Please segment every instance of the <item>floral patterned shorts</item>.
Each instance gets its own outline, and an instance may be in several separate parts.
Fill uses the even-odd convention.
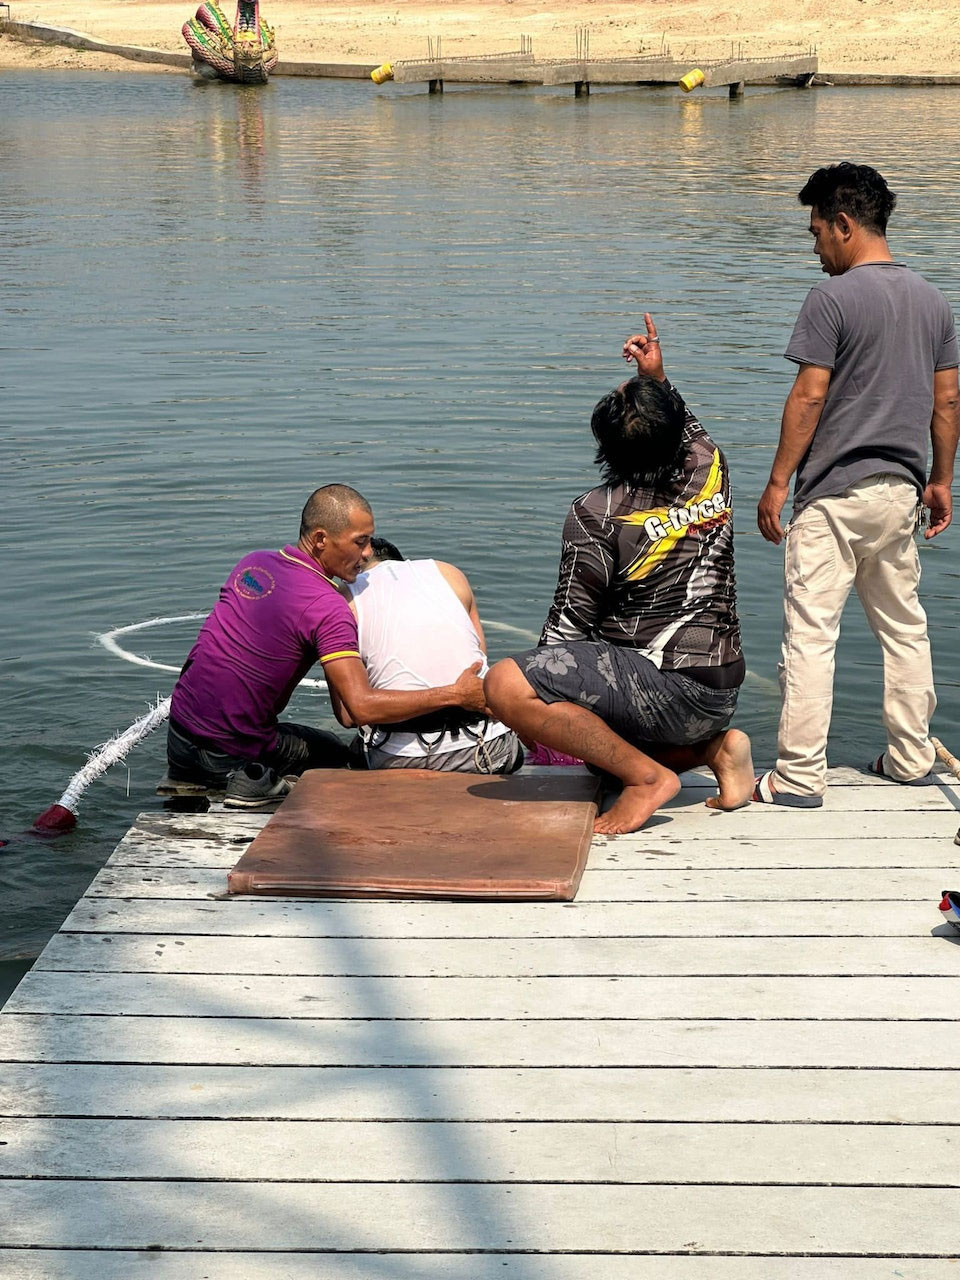
[[[659,669],[638,651],[601,642],[578,641],[526,651],[513,657],[537,695],[545,703],[564,701],[584,706],[595,713],[619,735],[634,744],[652,743],[683,746],[703,741],[725,728],[734,714],[739,690],[733,689],[718,690],[677,671]]]

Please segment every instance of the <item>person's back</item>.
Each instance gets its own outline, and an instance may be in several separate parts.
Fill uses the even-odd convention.
[[[276,742],[278,716],[313,663],[327,661],[336,649],[356,652],[350,618],[334,585],[294,546],[278,551],[255,551],[242,559],[223,585],[216,606],[203,625],[173,692],[172,719],[194,734],[217,743],[222,750],[255,759]],[[326,655],[317,636],[320,625],[332,650]]]
[[[448,681],[447,672],[455,679],[459,672],[476,661],[486,662],[479,638],[466,610],[444,577],[435,559],[386,561],[359,577],[351,592],[357,616],[361,653],[371,684],[379,688],[409,689],[427,687]]]
[[[447,681],[447,672],[458,673],[468,665],[487,660],[471,611],[475,612],[468,582],[456,567],[428,560],[385,560],[360,576],[350,589],[358,624],[360,654],[373,687],[392,690],[428,688]],[[367,761],[371,768],[405,767],[474,772],[510,772],[522,762],[522,746],[513,734],[499,722],[453,711],[391,726],[370,726],[363,732]],[[468,598],[464,600],[451,583],[456,583]]]
[[[954,322],[948,302],[938,289],[902,263],[882,261],[861,264],[812,286],[785,354],[791,361],[831,369],[831,376],[817,430],[798,468],[794,498],[796,511],[819,497],[835,495],[873,474],[900,475],[922,491],[926,482],[935,371],[949,361]]]
[[[686,406],[680,457],[674,470],[658,484],[634,485],[623,482],[596,487],[576,499],[564,524],[560,585],[544,627],[541,644],[555,644],[574,639],[599,639],[640,651],[665,670],[731,668],[730,685],[741,683],[743,672],[736,601],[729,473],[725,457]]]

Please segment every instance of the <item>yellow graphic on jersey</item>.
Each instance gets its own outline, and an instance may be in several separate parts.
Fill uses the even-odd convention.
[[[651,544],[647,550],[635,558],[622,573],[624,580],[635,581],[644,578],[667,557],[670,552],[691,528],[707,525],[728,517],[730,509],[723,496],[723,470],[719,450],[715,450],[707,477],[698,495],[681,506],[661,507],[616,518],[627,524],[643,525],[645,533]]]

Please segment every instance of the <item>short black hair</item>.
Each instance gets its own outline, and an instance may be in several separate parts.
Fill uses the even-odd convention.
[[[378,561],[405,561],[404,557],[395,544],[380,536],[373,536],[370,541],[370,545],[372,552],[372,558]]]
[[[359,509],[372,516],[372,509],[366,499],[354,489],[344,484],[332,483],[315,490],[308,499],[301,513],[300,536],[305,537],[316,529],[324,529],[328,533],[335,535],[342,533],[350,523],[350,517],[354,510]]]
[[[607,484],[623,483],[633,487],[658,485],[676,468],[682,455],[685,409],[679,394],[664,383],[649,377],[634,377],[602,398],[593,409],[591,428],[598,445],[595,461],[600,465],[603,478]]]
[[[897,198],[880,173],[871,166],[842,162],[815,170],[797,196],[802,205],[813,208],[831,227],[841,212],[846,214],[865,229],[885,236],[888,220],[896,205]]]

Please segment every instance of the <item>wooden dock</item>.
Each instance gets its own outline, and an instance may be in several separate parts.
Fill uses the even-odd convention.
[[[960,1023],[957,1019],[960,938],[939,922],[939,891],[960,886],[954,837],[960,818],[956,785],[906,789],[837,769],[823,810],[807,812],[755,805],[729,816],[707,811],[698,778],[638,836],[595,840],[577,902],[528,904],[225,899],[225,874],[264,820],[263,816],[143,814],[0,1014],[0,1275],[19,1280],[583,1280],[949,1280],[960,1276]]]

